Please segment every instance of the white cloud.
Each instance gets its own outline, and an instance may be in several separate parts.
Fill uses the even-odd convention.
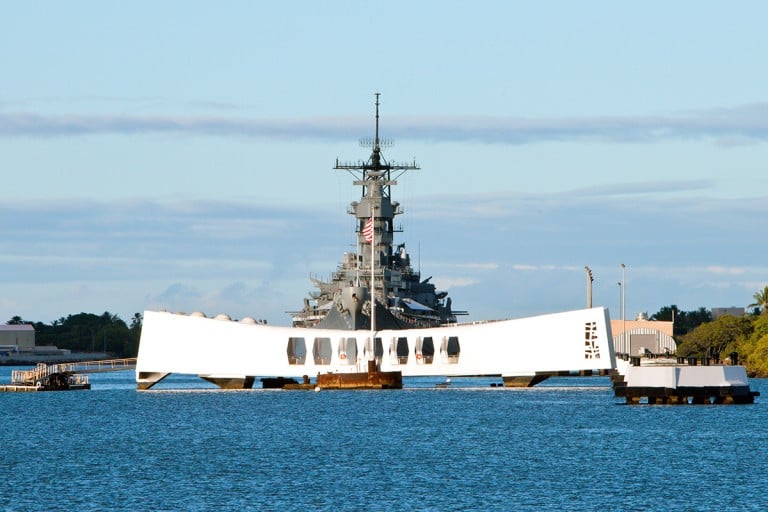
[[[478,280],[470,278],[464,277],[436,277],[434,281],[438,289],[447,290],[464,287],[471,286],[477,284]]]
[[[742,267],[734,267],[712,266],[706,267],[706,271],[713,274],[728,275],[736,276],[734,275],[742,275],[747,271]]]
[[[334,212],[269,205],[254,206],[248,202],[152,201],[46,203],[39,208],[7,200],[0,208],[0,260],[5,270],[0,276],[0,306],[8,318],[16,314],[35,320],[45,320],[80,311],[110,311],[129,316],[148,307],[267,318],[270,323],[287,324],[285,311],[300,308],[302,299],[313,289],[308,275],[327,276],[335,269],[346,247],[348,224]],[[755,263],[763,260],[762,244],[755,242],[754,224],[742,220],[766,218],[768,199],[717,201],[705,198],[647,199],[641,210],[635,202],[594,197],[543,196],[526,198],[531,208],[500,213],[505,229],[500,237],[498,223],[467,216],[458,223],[425,221],[423,203],[410,222],[429,224],[419,242],[423,254],[440,255],[438,260],[421,259],[422,276],[436,275],[433,282],[450,293],[455,305],[481,318],[543,312],[583,306],[584,265],[589,265],[595,276],[595,303],[615,307],[621,261],[627,264],[628,311],[649,310],[674,303],[684,309],[750,303],[753,292],[768,284],[768,267]],[[429,209],[438,215],[453,208],[453,202],[436,199]],[[464,202],[485,201],[484,197],[466,196]]]
[[[475,141],[488,143],[521,144],[542,142],[591,140],[614,143],[650,143],[665,140],[709,139],[721,144],[760,142],[768,141],[768,102],[726,108],[653,116],[612,116],[532,119],[526,118],[477,116],[393,116],[387,121],[390,136],[435,142]],[[0,112],[0,136],[13,137],[21,136],[46,137],[108,134],[137,135],[151,133],[172,133],[205,136],[235,136],[289,139],[349,140],[370,129],[370,119],[366,117],[322,117],[279,119],[232,117],[197,115],[126,115],[84,114],[52,115],[28,112]]]

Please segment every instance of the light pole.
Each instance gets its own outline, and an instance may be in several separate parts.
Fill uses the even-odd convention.
[[[588,266],[584,266],[587,277],[587,308],[592,308],[592,283],[594,280],[591,269]]]
[[[622,282],[617,282],[619,289],[619,308],[620,316],[622,311],[623,303],[623,296],[622,289],[623,291]],[[624,353],[623,341],[624,337],[623,332],[622,330],[621,339],[619,343],[619,348],[618,352],[623,353]]]
[[[623,343],[627,353],[629,354],[630,348],[627,344],[626,332],[625,297],[626,293],[625,274],[625,269],[626,267],[624,263],[621,263],[622,275],[621,287],[622,297],[621,304],[622,310],[621,314],[622,318],[622,327],[623,331],[622,335],[623,339]]]

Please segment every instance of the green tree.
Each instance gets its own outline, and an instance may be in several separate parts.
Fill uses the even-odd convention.
[[[673,334],[676,336],[681,336],[693,330],[703,323],[710,322],[712,319],[711,312],[705,308],[701,307],[696,310],[690,311],[682,311],[675,305],[662,307],[657,313],[651,315],[650,319],[658,321],[670,321],[674,320],[674,330]]]
[[[651,315],[650,320],[661,321],[672,321],[678,317],[680,313],[676,305],[671,305],[662,307],[657,313]]]
[[[755,307],[760,309],[762,314],[768,314],[768,286],[765,286],[763,290],[754,293],[753,298],[756,301],[746,307],[750,308]]]
[[[31,323],[35,329],[36,344],[42,346],[51,345],[77,352],[105,351],[110,355],[116,357],[135,357],[138,351],[138,344],[141,328],[140,315],[134,315],[130,329],[119,317],[105,311],[102,315],[83,313],[67,316],[54,321],[50,325],[40,322],[25,322],[18,317],[11,319],[21,323]]]
[[[139,313],[135,313],[132,318],[129,330],[131,339],[130,346],[126,347],[126,351],[128,355],[125,357],[135,357],[138,353],[139,342],[140,338],[143,321],[143,316]]]
[[[143,317],[140,313],[136,312],[138,313],[134,313],[133,318],[132,316],[130,328],[132,330],[136,330],[140,331],[141,327],[142,327]]]
[[[701,324],[683,337],[677,348],[677,355],[682,357],[695,356],[699,357],[706,356],[723,356],[731,350],[737,349],[740,344],[744,343],[752,333],[753,329],[752,322],[749,318],[725,315],[714,321]]]
[[[748,338],[726,348],[726,352],[735,351],[739,353],[740,363],[745,365],[750,376],[764,377],[768,376],[768,315],[760,315],[758,316],[747,317],[752,323],[752,331]]]

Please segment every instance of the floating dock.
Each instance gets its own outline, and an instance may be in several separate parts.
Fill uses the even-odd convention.
[[[87,374],[134,369],[136,365],[136,358],[120,359],[53,364],[40,363],[32,369],[26,370],[12,370],[11,385],[0,385],[0,392],[25,392],[86,390],[91,388]]]
[[[708,404],[751,404],[759,393],[750,389],[745,366],[735,365],[710,365],[707,359],[702,366],[697,365],[694,360],[684,364],[677,362],[661,362],[653,364],[641,365],[638,358],[632,358],[632,364],[626,367],[624,375],[618,373],[612,377],[615,396],[625,398],[627,404],[637,405],[642,403],[663,405]]]

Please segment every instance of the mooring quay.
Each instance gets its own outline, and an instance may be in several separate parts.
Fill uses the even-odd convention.
[[[72,363],[50,364],[40,363],[34,368],[27,370],[12,370],[11,385],[0,385],[0,392],[23,392],[81,390],[90,389],[88,374],[127,370],[132,370],[136,368],[136,358],[76,362]]]
[[[738,365],[711,364],[708,358],[702,359],[702,365],[698,365],[695,359],[683,360],[665,359],[651,360],[642,365],[639,358],[631,358],[630,364],[619,371],[612,377],[615,396],[625,398],[627,404],[636,405],[642,403],[663,405],[706,404],[752,404],[759,392],[750,390],[746,367]]]

